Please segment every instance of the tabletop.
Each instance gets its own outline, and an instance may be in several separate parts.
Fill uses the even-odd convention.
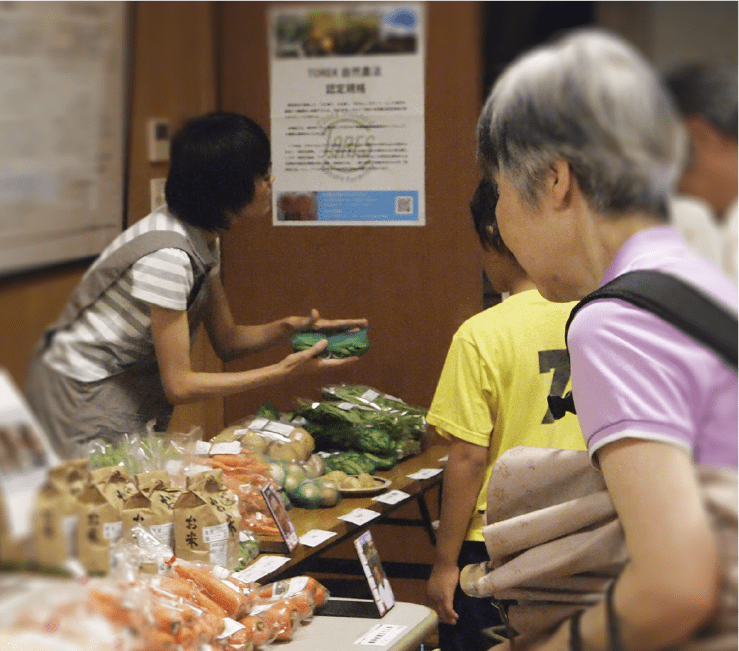
[[[335,535],[312,547],[300,543],[289,555],[289,559],[280,566],[259,578],[259,582],[267,582],[292,569],[296,571],[301,564],[349,538],[360,534],[371,526],[388,520],[393,512],[410,501],[418,500],[422,517],[428,518],[428,513],[423,514],[426,506],[424,498],[426,492],[441,485],[448,446],[441,444],[432,444],[420,454],[403,460],[393,469],[376,473],[377,476],[389,479],[391,483],[385,492],[394,491],[403,491],[407,496],[392,504],[376,501],[382,494],[363,497],[345,497],[335,508],[311,509],[294,508],[289,511],[290,518],[294,526],[299,538],[314,530],[329,532]],[[339,519],[357,509],[364,509],[377,513],[376,517],[360,525]],[[408,477],[422,470],[440,471],[426,479]],[[287,555],[287,549],[274,549],[281,555]],[[256,559],[255,563],[264,561],[263,554]],[[263,549],[270,550],[270,545],[263,545]],[[428,527],[432,526],[429,520]]]

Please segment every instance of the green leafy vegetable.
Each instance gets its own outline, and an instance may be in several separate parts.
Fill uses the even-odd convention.
[[[368,336],[368,327],[360,330],[336,333],[316,332],[311,331],[298,333],[292,337],[291,343],[294,351],[306,350],[322,340],[327,339],[329,344],[319,355],[319,357],[330,358],[344,358],[364,355],[370,349],[370,344]]]

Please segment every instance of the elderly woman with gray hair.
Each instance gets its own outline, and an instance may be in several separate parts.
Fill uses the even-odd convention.
[[[610,281],[636,270],[658,270],[688,282],[735,315],[738,289],[725,275],[692,252],[676,231],[666,225],[665,203],[679,177],[686,154],[685,129],[655,71],[635,50],[614,36],[594,30],[575,31],[516,60],[497,81],[483,109],[478,126],[478,154],[484,174],[496,183],[499,193],[496,213],[501,235],[544,297],[557,302],[579,300]],[[737,371],[700,342],[654,314],[620,299],[591,301],[572,320],[568,335],[574,400],[592,463],[599,468],[622,528],[629,559],[608,597],[542,636],[512,644],[517,649],[665,649],[696,639],[715,613],[720,596],[722,554],[696,476],[700,468],[716,468],[737,480]]]

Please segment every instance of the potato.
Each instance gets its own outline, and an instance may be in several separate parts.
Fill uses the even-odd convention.
[[[324,485],[320,488],[319,495],[320,502],[322,507],[332,507],[337,505],[341,499],[341,494],[339,488]]]
[[[301,452],[295,443],[284,443],[279,441],[275,441],[270,443],[266,451],[266,455],[275,459],[290,462],[295,462],[301,459]]]
[[[325,464],[323,458],[317,454],[313,454],[305,461],[304,465],[307,472],[310,476],[315,478],[323,475]]]
[[[353,489],[362,488],[362,487],[357,477],[353,476],[347,476],[346,480],[342,483],[341,488],[346,489]]]
[[[334,470],[322,476],[323,479],[332,481],[336,482],[340,488],[349,476],[343,471],[338,470]]]
[[[293,443],[299,446],[301,453],[301,460],[306,460],[310,456],[314,449],[314,439],[306,430],[300,427],[296,427],[290,434],[289,437]]]
[[[269,440],[255,431],[251,430],[247,430],[240,436],[240,440],[244,448],[258,452],[265,453],[269,445]]]
[[[360,487],[365,488],[374,488],[377,484],[374,478],[370,475],[366,473],[362,473],[357,477]]]

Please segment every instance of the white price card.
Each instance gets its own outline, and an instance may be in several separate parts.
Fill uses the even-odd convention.
[[[361,525],[381,515],[381,514],[373,510],[369,509],[358,508],[344,515],[339,517],[339,519],[358,525]]]
[[[314,529],[301,536],[299,540],[301,544],[310,547],[315,547],[336,535],[334,532],[322,530]]]
[[[195,441],[195,449],[194,453],[198,455],[204,455],[209,454],[212,446],[211,442],[201,441]]]
[[[387,646],[408,627],[404,625],[382,624],[376,624],[353,643],[359,646]]]
[[[283,566],[285,564],[289,562],[290,558],[283,556],[260,556],[257,560],[242,571],[234,573],[233,576],[246,583],[255,582]]]
[[[231,454],[235,455],[240,454],[242,447],[240,441],[231,441],[227,442],[219,442],[212,444],[209,453],[213,455]]]
[[[392,490],[388,492],[380,495],[373,498],[372,497],[373,501],[380,502],[388,504],[396,504],[410,497],[409,493],[399,490]]]
[[[202,528],[202,538],[204,543],[210,544],[227,540],[229,536],[229,531],[227,522],[222,524]]]
[[[248,426],[249,429],[254,430],[261,430],[270,423],[267,418],[260,417],[253,420]]]
[[[410,478],[419,480],[423,480],[431,478],[443,472],[443,468],[426,468],[420,470],[415,473],[407,475]]]
[[[240,630],[246,627],[239,622],[227,617],[223,620],[225,625],[223,630],[217,637],[217,639],[221,639],[229,637],[235,633]]]
[[[120,539],[123,533],[123,521],[118,521],[116,522],[109,522],[103,523],[103,528],[102,535],[105,540],[116,541]]]

